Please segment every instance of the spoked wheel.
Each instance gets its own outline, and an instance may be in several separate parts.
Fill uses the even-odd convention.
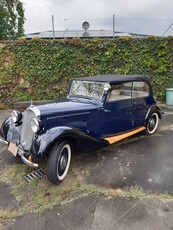
[[[159,118],[157,113],[152,113],[150,116],[150,117],[147,122],[146,127],[145,133],[148,135],[152,135],[156,130],[158,126],[158,122]]]
[[[54,145],[50,153],[47,164],[47,175],[48,179],[51,183],[58,184],[64,180],[68,172],[71,160],[71,147],[68,141],[64,140],[63,140],[61,141],[60,141]]]

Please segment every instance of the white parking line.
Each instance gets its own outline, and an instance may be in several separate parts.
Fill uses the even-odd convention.
[[[160,131],[171,130],[172,132],[173,128],[173,125],[165,125],[167,126],[162,126],[158,128]]]
[[[165,113],[162,115],[173,115],[173,111],[162,111]]]

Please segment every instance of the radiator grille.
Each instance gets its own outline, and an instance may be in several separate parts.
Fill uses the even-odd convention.
[[[32,139],[34,134],[32,130],[31,129],[31,125],[30,123],[32,118],[35,118],[36,116],[34,112],[31,110],[29,109],[25,111],[23,115],[23,121],[21,133],[21,143],[25,150],[29,150],[31,146]]]

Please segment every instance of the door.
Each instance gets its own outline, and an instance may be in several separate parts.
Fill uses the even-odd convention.
[[[148,84],[144,82],[133,82],[133,89],[132,93],[133,103],[134,108],[135,108],[133,116],[134,116],[134,126],[135,128],[143,126],[146,114],[150,106],[149,88]]]
[[[98,112],[97,122],[94,126],[94,131],[101,136],[113,136],[133,129],[134,127],[134,113],[135,107],[133,104],[134,102],[132,98],[132,82],[127,82],[129,83],[124,83],[113,85],[108,93],[106,102],[105,103],[100,109]]]

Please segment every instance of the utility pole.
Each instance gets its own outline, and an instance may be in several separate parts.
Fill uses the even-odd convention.
[[[113,13],[113,39],[115,36],[115,15]]]
[[[53,37],[53,41],[55,39],[55,35],[54,26],[54,15],[52,15],[52,25]]]

